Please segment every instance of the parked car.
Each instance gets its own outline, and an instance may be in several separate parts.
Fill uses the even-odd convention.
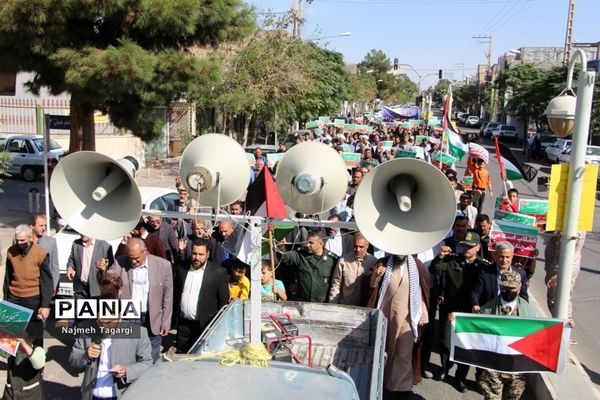
[[[502,140],[511,139],[515,141],[519,140],[517,128],[513,126],[509,125],[500,125],[492,131],[492,138],[498,137],[498,139],[502,141]]]
[[[572,141],[567,139],[559,139],[554,142],[546,147],[546,156],[550,162],[554,162],[555,163],[559,161],[559,155],[569,148],[571,147]]]
[[[43,173],[44,169],[44,141],[43,136],[37,135],[10,135],[0,138],[0,151],[6,151],[11,153],[11,165],[8,172],[17,175],[21,175],[23,179],[29,182],[33,181]],[[64,149],[56,142],[52,139],[49,139],[48,164],[51,169],[65,154]]]
[[[485,137],[490,138],[492,137],[492,131],[496,129],[501,126],[501,124],[496,122],[489,122],[483,132]]]
[[[465,120],[465,126],[468,127],[479,127],[481,123],[479,117],[471,115],[472,116],[468,116]]]
[[[600,146],[587,146],[585,156],[585,164],[600,164]],[[573,147],[569,147],[561,153],[558,157],[558,161],[561,163],[570,163],[570,155]]]
[[[81,235],[69,226],[66,227],[53,236],[57,240],[58,254],[58,259],[61,275],[57,295],[69,297],[73,295],[73,283],[66,278],[66,268],[73,241],[79,238]],[[169,204],[178,198],[178,192],[173,188],[151,187],[140,186],[139,188],[142,201],[142,210],[156,210],[165,211],[169,208]],[[122,238],[116,238],[113,240],[108,241],[111,245],[114,253],[121,242]]]
[[[557,141],[558,137],[552,133],[550,132],[538,132],[533,136],[539,138],[542,150],[543,152],[550,145]]]

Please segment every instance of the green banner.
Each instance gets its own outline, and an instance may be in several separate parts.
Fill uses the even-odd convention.
[[[342,144],[342,146],[343,152],[348,153],[352,153],[352,150],[350,145],[348,144]]]
[[[392,148],[394,143],[393,141],[382,141],[382,147],[387,150]]]
[[[543,200],[533,199],[519,199],[519,213],[523,214],[540,215],[546,215],[548,211],[548,200],[544,199]]]
[[[429,141],[429,136],[423,135],[417,135],[415,140],[415,144],[418,144],[422,143],[423,140],[428,141]]]
[[[326,116],[320,116],[319,119],[320,122],[330,122],[330,117]]]
[[[338,127],[344,128],[344,127],[346,123],[344,119],[336,119],[334,120],[334,124],[337,128]]]
[[[499,220],[513,222],[525,225],[529,225],[534,226],[536,225],[536,217],[528,215],[500,210],[497,210],[494,215],[494,219]]]
[[[245,153],[246,155],[247,160],[249,163],[249,164],[253,166],[255,162],[255,155],[251,153]]]
[[[402,122],[401,124],[400,122],[400,128],[402,128],[407,129],[411,127],[410,123],[406,122]]]
[[[449,154],[440,152],[439,152],[435,155],[434,160],[436,161],[440,161],[444,164],[450,166],[451,166],[455,163],[457,159]]]
[[[361,164],[361,154],[359,153],[343,152],[341,156],[345,163],[348,169],[349,168],[355,168],[360,166]]]
[[[267,160],[269,168],[273,168],[277,162],[282,161],[280,160],[284,157],[285,153],[271,153],[267,154]]]
[[[347,131],[354,131],[358,130],[358,126],[360,125],[352,124],[345,124],[344,126],[344,130]]]
[[[33,310],[21,306],[4,300],[0,300],[0,330],[4,331],[13,335],[17,335],[25,331],[33,313]]]
[[[415,151],[399,150],[395,152],[395,158],[416,158],[417,154]]]
[[[311,122],[307,122],[305,126],[306,129],[317,128],[318,128],[321,121],[309,121]]]
[[[362,160],[360,163],[360,166],[363,167],[373,167],[373,168],[378,166],[379,164],[376,162],[371,162]]]

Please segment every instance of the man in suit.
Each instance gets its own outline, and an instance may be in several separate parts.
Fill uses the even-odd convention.
[[[31,218],[29,224],[32,230],[34,242],[43,248],[47,250],[49,259],[49,264],[52,274],[53,286],[55,290],[58,286],[60,275],[60,269],[58,259],[58,252],[56,239],[50,236],[46,235],[47,229],[47,219],[45,215],[41,214],[34,214]]]
[[[73,241],[69,258],[67,263],[66,278],[73,281],[73,286],[74,294],[76,299],[86,299],[100,295],[99,282],[99,277],[114,263],[114,259],[112,247],[108,242],[81,235],[81,237]]]
[[[177,235],[171,224],[164,221],[158,216],[149,216],[147,219],[147,229],[150,234],[160,238],[166,250],[168,260],[172,263],[175,261],[174,259],[177,253],[178,245],[178,240]]]
[[[176,345],[179,352],[186,353],[196,341],[206,327],[222,307],[228,303],[229,294],[226,269],[214,263],[209,260],[209,242],[203,239],[195,241],[192,245],[191,260],[189,264],[181,264],[177,266],[175,276],[176,295],[179,315],[177,330]]]
[[[160,356],[160,348],[163,337],[168,335],[171,323],[173,304],[173,280],[171,264],[162,258],[148,254],[143,240],[139,238],[131,238],[127,244],[127,256],[118,257],[110,269],[120,276],[123,282],[122,297],[139,301],[142,305],[142,313],[141,324],[147,328],[149,337],[152,347],[152,357],[155,363]]]
[[[353,235],[346,233],[347,234],[342,234],[339,227],[329,226],[325,228],[326,237],[325,242],[325,249],[340,257],[353,251]],[[328,217],[328,221],[333,222],[340,222],[340,217],[337,213]]]
[[[511,267],[514,251],[513,244],[503,241],[495,244],[494,263],[488,267],[480,269],[476,283],[471,294],[472,312],[476,313],[480,312],[481,306],[500,295],[500,277],[502,273],[509,271],[514,271],[521,275],[521,285],[519,293],[520,297],[528,301],[527,280],[526,274],[522,269]]]
[[[115,253],[115,257],[123,256],[127,254],[126,247],[127,243],[130,238],[141,238],[144,242],[148,253],[162,258],[167,259],[167,254],[163,243],[158,236],[150,235],[146,228],[146,223],[142,217],[136,226],[123,240],[119,245]]]

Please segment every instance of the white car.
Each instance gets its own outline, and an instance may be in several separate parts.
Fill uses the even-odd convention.
[[[571,147],[572,140],[563,139],[559,139],[547,146],[545,150],[548,160],[554,163],[558,162],[560,154],[566,150]]]
[[[494,138],[498,137],[499,140],[509,139],[518,140],[518,132],[515,126],[508,125],[500,125],[491,131],[493,139]]]
[[[73,296],[73,283],[66,278],[65,273],[73,241],[80,237],[79,233],[67,226],[64,230],[60,231],[53,237],[57,240],[58,254],[58,260],[61,274],[58,292],[57,294],[61,296]],[[156,210],[165,211],[169,208],[169,204],[178,198],[178,194],[175,189],[158,187],[143,187],[139,187],[142,200],[142,210]],[[111,244],[114,253],[121,242],[122,238],[116,238],[107,242]]]
[[[9,173],[22,176],[24,180],[31,182],[44,172],[44,140],[43,136],[37,135],[9,135],[0,137],[0,151],[4,150],[11,154],[11,165],[8,171]],[[49,139],[48,164],[50,169],[57,164],[65,154],[64,150],[55,140]]]
[[[587,146],[586,150],[585,159],[585,164],[600,164],[600,146]],[[573,148],[571,147],[563,151],[564,152],[559,155],[558,160],[561,163],[570,163],[570,154]]]

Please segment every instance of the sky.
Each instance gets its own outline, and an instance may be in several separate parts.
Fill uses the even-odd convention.
[[[343,53],[345,63],[359,63],[371,49],[383,50],[391,60],[398,57],[399,63],[411,65],[422,76],[421,87],[426,88],[436,84],[439,69],[443,69],[445,78],[463,80],[465,75],[474,75],[478,64],[487,64],[487,39],[474,39],[473,36],[492,36],[492,64],[496,63],[499,56],[521,47],[564,47],[569,0],[314,0],[310,5],[303,0],[305,19],[304,40],[337,35],[344,32],[352,32],[351,36],[320,39],[316,42],[323,47]],[[600,0],[576,0],[573,42],[600,42]],[[245,0],[257,7],[257,12],[284,12],[291,8],[292,0]],[[406,66],[403,71],[414,81],[418,81],[418,75]]]

